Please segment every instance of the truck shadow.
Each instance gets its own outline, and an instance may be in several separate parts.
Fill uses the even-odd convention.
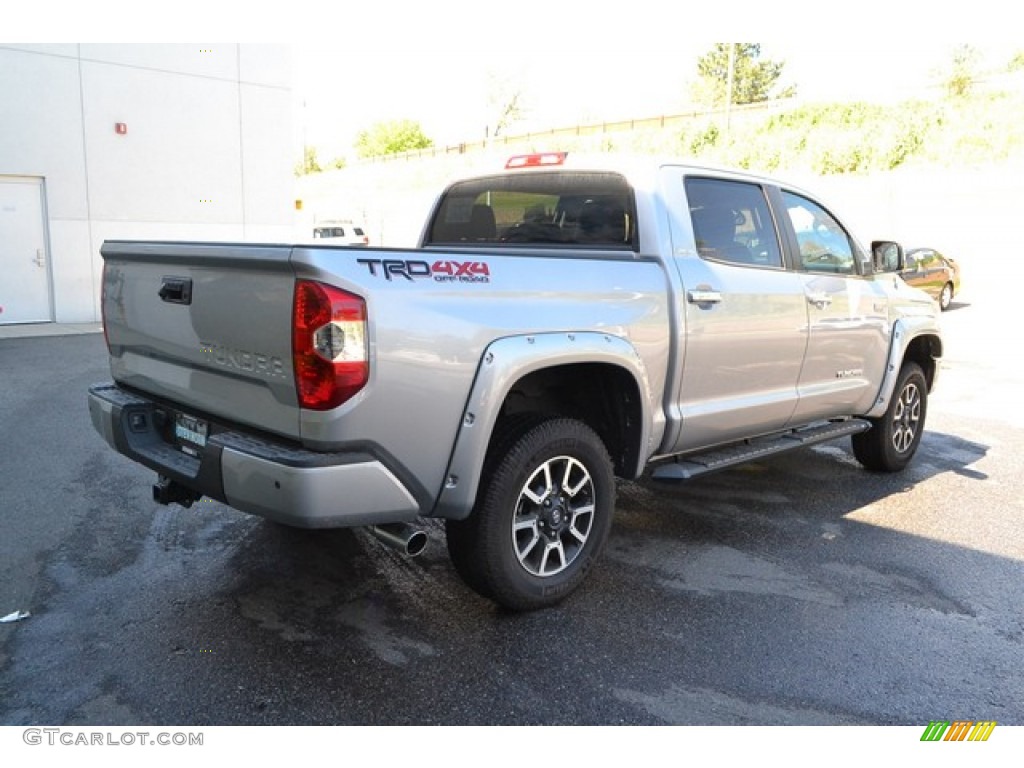
[[[868,539],[900,537],[919,546],[947,548],[922,538],[959,513],[960,493],[971,496],[970,485],[988,482],[988,475],[972,466],[987,456],[988,446],[948,434],[926,432],[915,460],[900,474],[875,473],[864,470],[853,456],[848,441],[839,441],[785,454],[679,484],[668,484],[645,477],[634,483],[621,483],[615,533],[609,556],[623,565],[639,556],[643,566],[674,589],[706,595],[721,592],[772,594],[772,570],[788,574],[777,583],[782,596],[791,596],[794,580],[787,563],[795,563],[798,569],[817,556],[827,559],[839,553],[848,562],[861,558],[859,544]],[[931,489],[942,475],[957,477],[958,495]],[[842,604],[841,596],[828,601]]]
[[[955,514],[958,501],[947,493],[921,495],[940,475],[955,476],[958,483],[987,483],[987,475],[971,466],[986,456],[989,447],[950,435],[929,432],[912,467],[897,476],[862,471],[845,445],[824,445],[669,488],[646,480],[622,484],[613,534],[604,558],[578,593],[554,609],[521,616],[504,612],[468,590],[455,575],[445,555],[443,525],[428,523],[431,541],[424,555],[412,561],[383,546],[363,531],[299,531],[254,521],[231,560],[235,577],[223,595],[236,607],[211,626],[240,658],[289,658],[289,664],[272,662],[263,670],[267,687],[296,674],[315,685],[308,693],[323,703],[323,713],[311,716],[296,708],[296,698],[266,693],[273,705],[236,721],[399,723],[482,723],[731,722],[798,723],[927,722],[913,691],[893,691],[878,709],[840,699],[824,709],[760,709],[746,700],[773,679],[799,679],[781,686],[787,697],[809,696],[807,678],[839,672],[853,690],[867,691],[877,680],[856,681],[866,656],[873,654],[888,676],[897,663],[924,674],[930,654],[894,647],[925,613],[935,622],[979,621],[979,580],[1002,585],[1019,564],[1005,557],[930,538],[929,517]],[[596,678],[538,692],[533,685],[537,666],[574,680],[594,657],[616,660]],[[721,690],[740,711],[723,714],[693,692]],[[1000,642],[1020,645],[1019,619],[999,615]],[[962,629],[943,639],[930,638],[930,653],[955,655]],[[368,685],[389,702],[385,710],[355,692]],[[958,562],[957,574],[944,581],[933,569],[938,562]],[[835,624],[849,626],[849,637],[834,636]],[[809,644],[820,649],[812,661],[805,652]]]
[[[868,473],[855,461],[846,442],[820,445],[676,485],[648,480],[621,483],[611,546],[614,551],[616,538],[643,533],[675,544],[693,546],[707,543],[743,545],[755,534],[763,543],[816,525],[825,536],[854,513],[908,494],[940,474],[951,473],[970,481],[985,482],[989,476],[971,466],[987,455],[987,446],[947,434],[927,432],[914,463],[901,474]],[[423,609],[473,605],[487,613],[503,614],[467,589],[452,571],[446,554],[443,521],[423,520],[430,541],[424,555],[414,559],[401,556],[362,530],[300,530],[245,516],[246,533],[233,554],[237,594],[271,585],[292,608],[280,614],[297,617],[303,604],[334,608],[364,599],[410,601]]]
[[[623,483],[619,506],[619,521],[628,524],[629,516],[646,512],[681,511],[693,521],[699,519],[734,519],[737,525],[747,525],[751,516],[770,524],[774,518],[775,523],[841,520],[852,512],[868,507],[894,495],[905,494],[941,474],[950,473],[973,480],[985,481],[988,475],[972,466],[988,454],[988,446],[944,433],[926,432],[914,461],[904,472],[890,474],[868,472],[856,461],[846,440],[819,445],[807,450],[799,450],[686,482],[675,484],[655,481],[646,476],[635,483]],[[645,502],[637,502],[638,495],[644,495]]]

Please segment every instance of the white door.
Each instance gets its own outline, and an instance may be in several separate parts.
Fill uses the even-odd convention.
[[[51,302],[50,281],[44,223],[42,179],[35,178],[0,177],[0,324],[35,322],[47,322],[53,319]]]

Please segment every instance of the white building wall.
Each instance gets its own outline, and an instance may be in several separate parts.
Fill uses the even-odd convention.
[[[174,45],[5,45],[0,45],[0,175],[43,177],[45,182],[55,321],[72,322],[99,320],[100,247],[104,239],[162,239],[286,241],[292,238],[294,210],[292,161],[291,76],[288,49],[283,46],[218,44]],[[124,136],[115,132],[117,122],[128,126]]]

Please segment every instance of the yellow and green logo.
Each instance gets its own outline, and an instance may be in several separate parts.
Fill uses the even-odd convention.
[[[931,721],[921,737],[920,741],[987,741],[996,726],[996,721],[981,721],[977,722],[961,720],[963,721]]]

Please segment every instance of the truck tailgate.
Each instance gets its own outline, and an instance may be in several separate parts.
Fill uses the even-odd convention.
[[[299,419],[291,349],[292,308],[295,276],[289,261],[291,247],[272,245],[241,248],[207,243],[146,243],[108,240],[100,250],[105,260],[103,290],[105,329],[111,353],[111,373],[116,381],[197,411],[298,439]]]

